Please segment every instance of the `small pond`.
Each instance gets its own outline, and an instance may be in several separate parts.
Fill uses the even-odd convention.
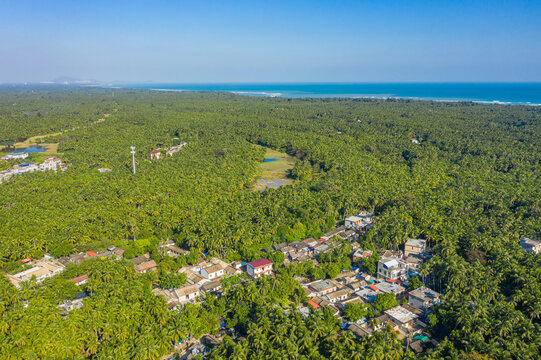
[[[279,159],[275,158],[267,158],[262,161],[264,162],[271,162],[276,161]]]
[[[46,151],[45,147],[34,145],[30,146],[25,149],[15,151],[15,153],[24,153],[22,152],[31,153],[37,153],[44,152]]]

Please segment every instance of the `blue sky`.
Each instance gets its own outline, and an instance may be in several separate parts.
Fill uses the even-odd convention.
[[[105,81],[145,82],[384,82],[541,81],[541,1],[435,1],[374,0],[370,1],[255,1],[98,1],[45,1],[0,1],[0,82],[31,82],[49,80],[64,76]]]

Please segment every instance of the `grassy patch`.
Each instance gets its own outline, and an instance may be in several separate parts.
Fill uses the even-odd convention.
[[[287,154],[266,147],[265,159],[276,159],[276,161],[262,162],[259,165],[258,177],[254,186],[254,190],[263,190],[268,187],[273,187],[268,185],[273,183],[275,181],[291,183],[291,179],[289,179],[289,171],[294,167],[296,160],[295,158]]]

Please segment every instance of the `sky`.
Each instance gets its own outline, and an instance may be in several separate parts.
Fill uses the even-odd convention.
[[[63,77],[97,80],[103,82],[209,83],[292,82],[541,82],[541,1],[456,0],[452,1],[423,0],[289,1],[254,0],[250,1],[159,1],[110,1],[0,0],[0,83],[40,82]]]

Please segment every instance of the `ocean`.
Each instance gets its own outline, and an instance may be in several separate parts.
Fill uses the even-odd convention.
[[[114,87],[178,91],[221,91],[250,96],[257,96],[295,98],[393,98],[421,100],[448,101],[470,101],[479,103],[513,105],[532,105],[541,106],[541,83],[303,83],[243,84],[239,83],[201,84],[171,84],[149,83],[145,84],[127,84]]]

